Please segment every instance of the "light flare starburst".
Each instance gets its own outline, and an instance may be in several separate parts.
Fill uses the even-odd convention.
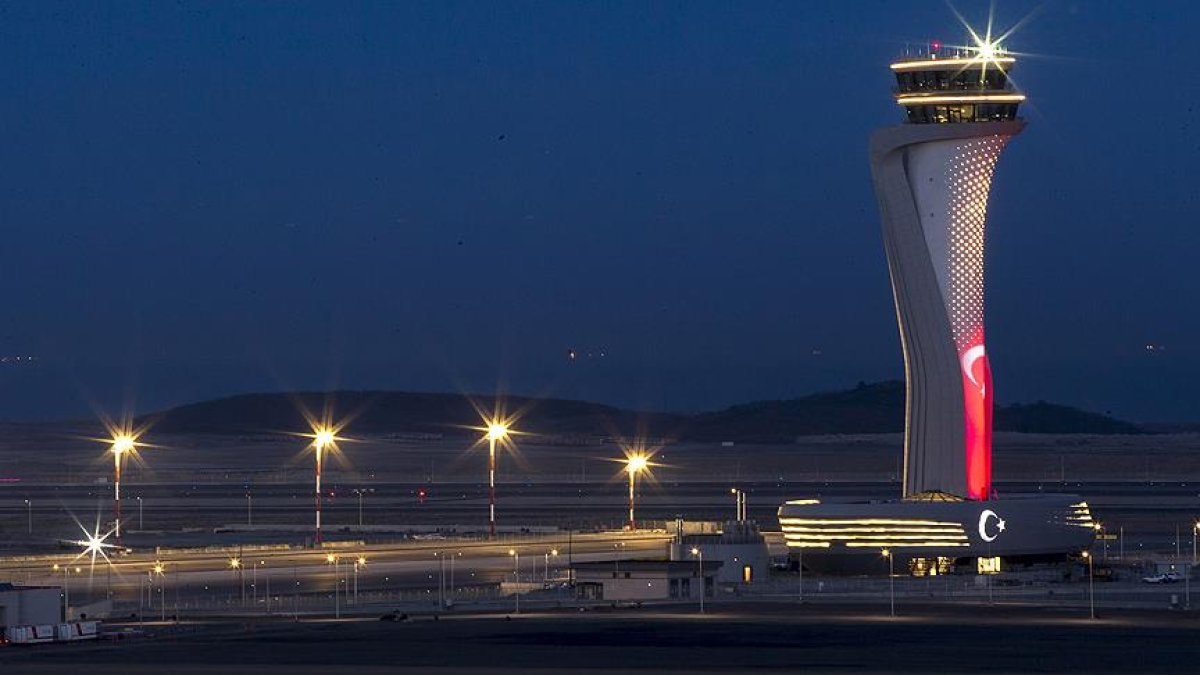
[[[77,524],[83,533],[83,538],[74,542],[83,549],[69,562],[72,564],[84,558],[90,558],[90,565],[93,572],[98,558],[102,560],[104,564],[112,565],[112,561],[109,557],[108,550],[117,551],[120,547],[107,541],[115,532],[114,528],[102,533],[100,523],[100,519],[98,515],[94,529],[90,530],[76,520]]]
[[[980,74],[981,82],[985,80],[989,68],[995,68],[1011,79],[1005,69],[1005,63],[1012,63],[1008,56],[1015,54],[1004,47],[1009,38],[1036,16],[1040,8],[1034,10],[1002,32],[998,32],[995,27],[995,1],[990,4],[985,26],[980,30],[971,25],[952,3],[948,0],[946,4],[967,32],[970,44],[946,46],[973,55],[968,64],[963,66],[962,71],[974,64],[982,63]]]

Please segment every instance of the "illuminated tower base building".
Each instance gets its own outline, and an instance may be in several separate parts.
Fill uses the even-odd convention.
[[[984,40],[977,47],[945,56],[939,50],[893,63],[896,102],[904,109],[907,123],[878,130],[871,139],[870,157],[907,375],[902,498],[893,502],[824,502],[819,499],[795,499],[780,506],[779,518],[789,550],[804,568],[833,573],[888,572],[894,562],[897,573],[939,574],[963,567],[985,573],[1000,571],[1002,563],[1062,560],[1087,548],[1094,539],[1095,525],[1086,502],[1074,495],[1007,495],[999,499],[992,489],[992,380],[984,333],[984,251],[986,214],[992,175],[1002,150],[1026,125],[1016,115],[1025,97],[1015,91],[1008,76],[1016,60]]]
[[[944,493],[974,500],[987,499],[991,494],[992,380],[984,338],[984,251],[986,214],[991,178],[1002,149],[1025,125],[1015,116],[1024,96],[1012,90],[1007,75],[1015,60],[1004,55],[940,58],[932,55],[891,64],[897,82],[896,99],[907,113],[907,124],[882,129],[873,136],[870,148],[871,169],[882,219],[884,239],[907,373],[904,498],[917,498],[928,493]]]

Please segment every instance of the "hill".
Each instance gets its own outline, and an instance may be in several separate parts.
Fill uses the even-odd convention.
[[[902,382],[888,381],[788,400],[752,402],[718,411],[695,414],[640,412],[584,401],[513,396],[503,398],[509,413],[519,416],[521,430],[555,438],[625,436],[664,437],[696,442],[789,443],[804,435],[880,433],[902,432],[904,415],[904,387]],[[341,391],[333,392],[267,393],[240,395],[176,407],[148,417],[157,433],[236,434],[286,432],[309,428],[303,410],[319,416],[327,406],[357,434],[376,435],[395,433],[464,436],[479,433],[471,428],[480,426],[480,411],[492,412],[496,400],[491,396],[383,391]],[[996,407],[994,420],[997,431],[1069,434],[1140,434],[1148,431],[1127,422],[1065,406],[1041,402]]]

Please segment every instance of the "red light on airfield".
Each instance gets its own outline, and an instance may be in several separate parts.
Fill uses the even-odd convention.
[[[942,43],[938,40],[931,41],[931,47],[932,51],[939,51],[942,47]]]
[[[421,487],[417,493],[419,503],[424,504],[426,500],[427,493],[425,489]]]

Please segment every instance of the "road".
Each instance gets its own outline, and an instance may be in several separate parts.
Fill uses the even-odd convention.
[[[136,546],[171,546],[213,542],[240,544],[279,542],[304,544],[313,518],[309,483],[209,484],[153,483],[125,484],[124,527],[129,544]],[[476,482],[430,483],[369,482],[352,484],[332,482],[323,509],[327,538],[371,539],[373,530],[396,532],[425,529],[480,530],[487,522],[486,486]],[[1200,484],[1185,481],[1167,482],[1104,481],[1083,483],[1019,482],[997,483],[998,493],[1072,492],[1086,497],[1096,518],[1108,525],[1108,532],[1121,538],[1109,544],[1128,553],[1192,551],[1192,524],[1200,513]],[[626,518],[627,498],[623,481],[501,483],[496,510],[501,527],[619,528]],[[77,539],[99,519],[106,524],[111,520],[111,485],[47,485],[36,488],[41,496],[29,509],[13,486],[0,486],[0,515],[10,550],[49,550],[58,539]],[[733,517],[734,503],[728,492],[732,481],[648,481],[639,485],[638,517],[656,523],[680,517],[691,520],[715,520]],[[786,498],[813,497],[825,499],[895,499],[900,486],[891,481],[749,481],[738,484],[748,493],[750,517],[770,529],[776,526],[775,511]],[[259,535],[252,531],[214,536],[211,531],[230,525],[280,530]],[[361,518],[366,527],[360,530],[359,498],[352,490],[363,488]]]
[[[89,556],[34,556],[0,559],[0,576],[35,584],[68,585],[72,607],[109,599],[123,606],[147,607],[171,614],[176,607],[237,610],[264,606],[267,602],[299,604],[305,595],[311,605],[315,597],[348,603],[355,597],[405,600],[446,589],[445,593],[479,597],[483,587],[491,594],[500,581],[515,581],[540,588],[543,581],[563,577],[571,562],[663,557],[668,536],[663,532],[628,533],[614,532],[500,538],[496,541],[469,539],[440,539],[381,544],[342,544],[320,550],[277,546],[168,550],[99,557],[94,565]],[[333,598],[336,578],[338,597]]]
[[[706,615],[687,605],[613,611],[544,611],[515,616],[475,614],[434,619],[425,615],[400,624],[375,621],[244,621],[145,627],[154,638],[107,643],[0,649],[0,669],[33,675],[82,669],[97,675],[171,672],[181,675],[240,672],[297,675],[335,672],[376,673],[514,674],[586,671],[598,675],[613,673],[780,672],[1032,672],[1131,673],[1194,672],[1198,616],[1164,612],[1114,611],[1094,621],[1074,610],[1032,610],[1028,607],[908,606],[900,617],[888,617],[885,605],[728,604],[710,607]]]

